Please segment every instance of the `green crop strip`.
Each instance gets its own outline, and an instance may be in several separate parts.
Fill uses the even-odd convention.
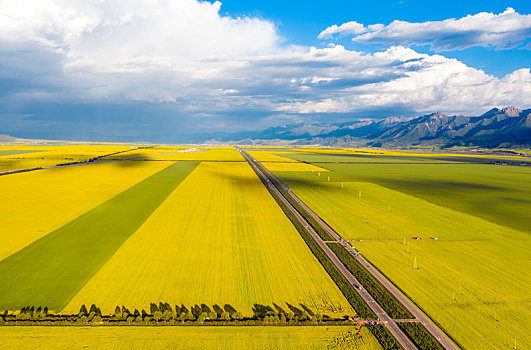
[[[115,252],[145,221],[164,201],[189,173],[197,166],[198,162],[177,162],[153,175],[40,239],[0,262],[0,309],[17,309],[29,305],[47,306],[51,310],[60,311],[81,288],[105,263]]]
[[[0,156],[16,155],[20,154],[29,153],[41,152],[45,152],[45,150],[0,150]]]

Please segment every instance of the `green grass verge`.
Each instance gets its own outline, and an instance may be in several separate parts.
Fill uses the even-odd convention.
[[[196,166],[198,162],[180,162],[175,163],[135,185],[111,199],[31,244],[0,262],[0,309],[9,309],[14,310],[29,305],[47,306],[51,310],[59,311],[103,265],[123,243],[127,238],[133,234],[152,213]]]
[[[414,317],[405,306],[401,303],[363,266],[348,252],[338,243],[327,243],[328,247],[332,250],[341,261],[354,276],[391,318],[396,319],[410,319]]]
[[[431,333],[429,333],[425,327],[421,323],[415,322],[398,322],[397,325],[420,350],[444,350],[444,348]]]

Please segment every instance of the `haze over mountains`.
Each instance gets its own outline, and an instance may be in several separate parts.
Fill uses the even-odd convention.
[[[316,144],[334,146],[408,147],[412,146],[439,147],[464,146],[475,146],[488,148],[503,147],[531,147],[531,109],[523,110],[513,107],[500,108],[494,108],[479,116],[447,115],[440,113],[434,113],[417,117],[393,117],[382,119],[364,119],[353,122],[334,124],[300,124],[269,128],[262,131],[233,133],[215,137],[215,141],[220,142],[232,141],[242,144]]]

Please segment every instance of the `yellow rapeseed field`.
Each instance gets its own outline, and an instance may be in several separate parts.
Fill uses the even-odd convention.
[[[299,171],[306,172],[304,171],[311,172],[328,172],[330,170],[319,167],[315,165],[298,162],[287,163],[283,162],[282,163],[278,162],[263,162],[262,164],[267,167],[270,171]]]
[[[261,162],[283,162],[298,163],[298,161],[291,159],[279,156],[269,152],[270,151],[248,151],[248,153],[256,159]],[[273,152],[276,153],[278,152]]]
[[[294,327],[273,327],[191,326],[161,327],[21,327],[0,327],[0,336],[3,346],[10,349],[30,349],[34,348],[45,349],[154,349],[164,348],[179,349],[204,349],[208,348],[217,349],[290,349],[297,350],[324,349],[336,339],[348,336],[353,327],[344,326]],[[356,349],[364,350],[381,349],[374,337],[363,328],[363,340],[357,340]]]
[[[189,148],[182,150],[179,152],[156,158],[156,159],[161,160],[178,160],[201,161],[245,161],[243,157],[232,147],[189,147]]]
[[[148,308],[150,302],[166,301],[172,304],[229,304],[249,316],[254,303],[267,304],[277,303],[286,309],[286,302],[296,306],[302,302],[316,311],[332,314],[330,308],[342,309],[353,314],[347,302],[337,287],[308,248],[298,233],[247,163],[241,162],[203,162],[195,169],[151,216],[136,233],[131,236],[114,255],[70,302],[64,312],[77,312],[82,304],[96,303],[105,312],[113,312],[116,305],[125,305],[131,308]]]
[[[147,177],[169,166],[172,162],[115,162],[117,163],[94,164],[41,170],[30,172],[0,176],[0,192],[2,196],[0,203],[0,211],[3,215],[0,230],[0,260],[19,250],[37,239],[58,228],[105,201],[109,199]]]
[[[38,151],[40,152],[13,154],[9,155],[0,155],[0,172],[41,167],[45,167],[54,166],[60,164],[83,161],[91,158],[122,151],[127,151],[131,150],[131,146],[123,145],[78,145],[56,146],[22,146],[6,146],[0,147],[0,151],[16,150],[29,151]]]

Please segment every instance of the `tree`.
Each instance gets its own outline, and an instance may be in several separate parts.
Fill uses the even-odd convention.
[[[160,311],[155,311],[153,314],[153,319],[158,322],[161,320],[163,315],[162,314]]]
[[[222,320],[226,321],[230,321],[231,318],[229,313],[225,311],[220,315],[222,316],[220,316]]]
[[[183,304],[182,304],[180,308],[180,313],[184,313],[188,314],[190,312],[187,307]]]
[[[213,304],[213,308],[214,312],[215,312],[219,315],[221,315],[224,311],[219,305],[215,304],[214,306]]]
[[[200,306],[196,305],[192,307],[191,312],[197,319],[200,315],[201,315],[202,311]]]
[[[206,313],[207,315],[211,313],[213,311],[205,304],[201,304],[201,309],[202,313]]]
[[[154,313],[160,311],[156,304],[155,303],[151,303],[150,306],[150,311],[151,315],[154,315]]]
[[[225,304],[224,306],[224,310],[230,314],[231,316],[237,313],[237,311],[233,306],[229,304]]]
[[[164,311],[163,315],[163,319],[166,321],[170,321],[173,317],[173,310],[169,309],[171,310],[168,310]]]
[[[206,313],[202,312],[197,319],[197,322],[200,323],[204,323],[205,319],[206,319],[207,315]]]
[[[114,316],[115,318],[120,319],[123,317],[122,311],[120,307],[118,306],[116,306]]]
[[[125,317],[129,316],[131,313],[126,307],[122,305],[122,315]]]
[[[89,315],[90,313],[94,313],[96,315],[100,315],[101,317],[101,310],[94,304],[92,304],[89,311]]]

